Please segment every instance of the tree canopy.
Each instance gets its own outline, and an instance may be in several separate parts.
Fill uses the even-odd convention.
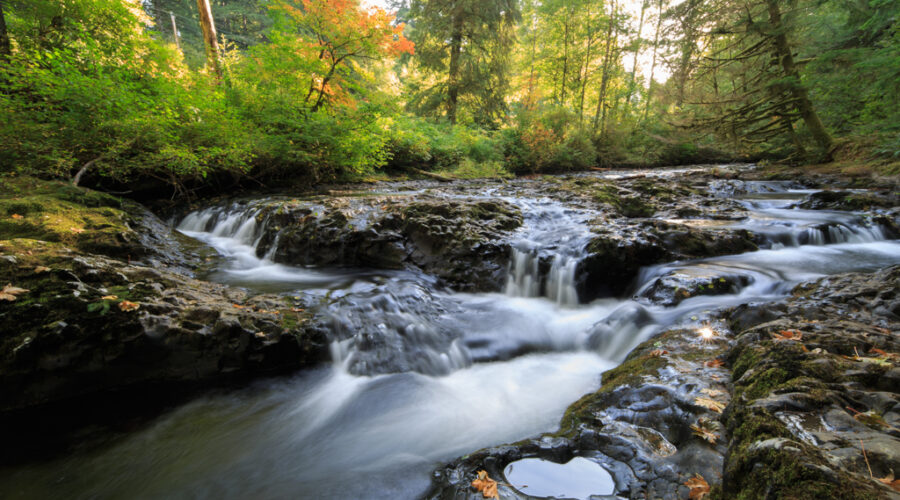
[[[625,1],[545,0],[416,0],[391,2],[395,14],[351,0],[216,0],[209,3],[218,36],[221,80],[208,67],[195,0],[6,0],[0,7],[0,154],[1,169],[69,179],[80,172],[96,183],[151,179],[183,189],[211,180],[295,178],[314,182],[387,170],[435,170],[468,176],[572,170],[614,164],[662,165],[725,158],[768,158],[795,162],[827,159],[838,145],[852,142],[883,158],[900,158],[900,35],[898,3],[886,0]]]

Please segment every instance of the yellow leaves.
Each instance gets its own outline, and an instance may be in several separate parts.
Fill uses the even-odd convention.
[[[725,395],[725,392],[717,389],[706,388],[702,388],[701,392],[713,398],[720,396]]]
[[[794,330],[783,330],[776,333],[772,333],[772,338],[776,341],[800,341],[803,336],[802,332]]]
[[[14,213],[10,216],[11,218],[16,220],[20,220],[24,218],[22,215]]]
[[[29,292],[29,290],[17,287],[12,286],[11,284],[6,284],[0,292],[0,300],[7,301],[15,301],[19,295]]]
[[[107,295],[101,297],[101,300],[118,300],[118,296],[114,295]]]
[[[472,487],[476,489],[476,491],[481,492],[484,498],[495,498],[499,499],[498,488],[497,482],[489,477],[487,472],[483,470],[477,472],[477,478],[471,483]]]
[[[682,484],[690,488],[689,497],[692,500],[698,500],[703,498],[709,493],[710,489],[709,485],[702,475],[695,473],[694,477]]]
[[[694,435],[699,437],[714,445],[718,438],[717,429],[716,425],[708,419],[704,418],[700,418],[697,423],[690,425]]]
[[[726,405],[725,404],[710,398],[700,397],[695,397],[694,403],[697,405],[718,413],[722,413]]]
[[[118,305],[119,309],[124,312],[130,312],[139,309],[140,304],[132,302],[126,300],[122,300]]]

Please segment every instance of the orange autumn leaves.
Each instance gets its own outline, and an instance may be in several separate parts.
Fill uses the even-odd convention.
[[[490,478],[485,470],[482,470],[477,472],[477,478],[471,483],[472,487],[476,489],[476,491],[481,492],[484,498],[494,498],[499,499],[498,486],[496,481]]]
[[[347,91],[354,86],[354,73],[358,72],[360,61],[413,54],[415,45],[403,35],[404,24],[394,24],[395,16],[378,7],[363,9],[358,0],[279,0],[273,4],[272,9],[283,14],[294,26],[283,29],[283,33],[293,39],[298,56],[303,60],[304,73],[298,76],[309,78],[309,89],[303,101],[315,110],[326,105],[342,105],[354,108],[357,100]],[[297,37],[298,32],[306,34]]]

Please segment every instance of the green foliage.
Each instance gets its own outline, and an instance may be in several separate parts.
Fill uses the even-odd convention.
[[[473,175],[472,170],[476,165],[503,162],[502,149],[497,139],[498,133],[460,125],[454,125],[444,122],[437,123],[414,117],[399,115],[390,120],[390,136],[388,144],[389,169],[400,170],[412,168],[451,171],[467,163],[467,176]]]
[[[408,89],[412,96],[408,104],[410,109],[423,115],[435,117],[447,116],[451,122],[472,123],[493,128],[504,118],[506,110],[506,97],[509,91],[511,57],[515,41],[515,26],[520,18],[518,2],[511,0],[412,0],[408,15],[413,19],[411,39],[416,43],[415,68],[420,74],[409,82]]]
[[[597,156],[589,131],[577,118],[574,114],[563,108],[549,107],[540,111],[519,113],[516,126],[503,130],[503,147],[509,170],[518,174],[558,172],[583,170],[596,164]]]

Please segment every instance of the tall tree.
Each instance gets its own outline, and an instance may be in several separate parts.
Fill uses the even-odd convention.
[[[832,139],[815,109],[795,59],[791,37],[796,35],[796,19],[787,19],[778,0],[756,0],[751,3],[733,3],[726,0],[720,4],[714,14],[716,22],[706,35],[709,48],[702,61],[693,85],[712,90],[697,102],[708,109],[701,111],[695,125],[715,130],[746,144],[757,144],[774,140],[793,143],[797,153],[806,153],[793,123],[800,121],[826,158],[830,156]],[[797,13],[797,0],[792,0],[792,13]],[[729,77],[730,82],[721,80],[719,75]],[[692,43],[682,50],[693,50]]]
[[[206,49],[207,64],[211,67],[219,79],[222,79],[221,58],[214,21],[210,5],[208,0],[196,0],[199,12],[200,22]]]
[[[6,24],[5,17],[3,10],[3,0],[0,0],[0,61],[8,59],[11,55],[11,46]]]
[[[506,110],[505,98],[509,88],[510,62],[515,40],[515,27],[521,16],[517,0],[413,0],[408,15],[414,25],[411,36],[416,46],[418,69],[425,74],[423,79],[411,88],[415,95],[410,102],[412,108],[427,115],[444,116],[452,123],[457,123],[461,109],[465,108],[474,122],[487,125],[495,124]]]

